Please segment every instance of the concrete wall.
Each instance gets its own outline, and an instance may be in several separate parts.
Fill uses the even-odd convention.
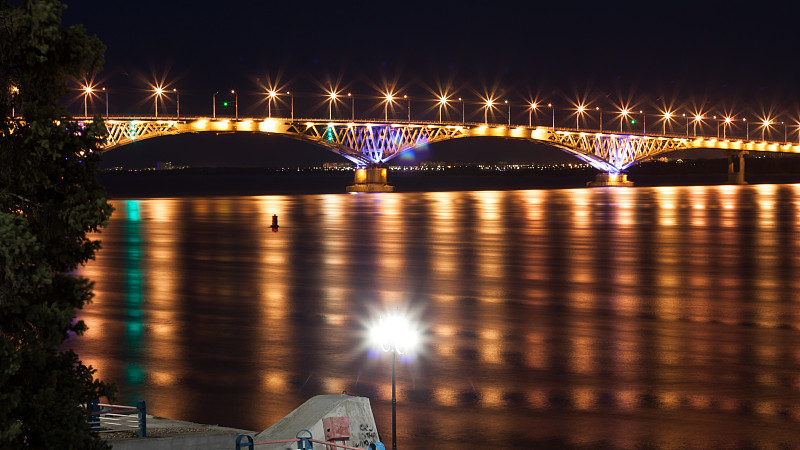
[[[255,442],[288,439],[294,438],[300,430],[307,429],[312,433],[314,439],[324,440],[325,436],[321,419],[328,417],[349,417],[351,438],[344,443],[348,445],[366,449],[371,443],[380,441],[368,397],[343,395],[321,395],[313,397],[304,403],[278,422],[254,437]],[[258,450],[297,450],[297,443],[258,446]],[[315,448],[320,445],[315,443]]]

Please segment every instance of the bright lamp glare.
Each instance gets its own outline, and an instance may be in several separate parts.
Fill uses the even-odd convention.
[[[371,328],[370,333],[371,340],[385,351],[390,351],[394,350],[401,354],[404,354],[415,349],[418,342],[418,336],[416,331],[412,328],[408,319],[396,313],[394,313],[386,317],[380,317],[378,323]]]

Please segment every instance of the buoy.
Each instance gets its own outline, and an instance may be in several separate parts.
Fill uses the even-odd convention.
[[[273,231],[277,232],[279,227],[278,222],[278,217],[275,213],[272,217],[272,222],[271,227]]]

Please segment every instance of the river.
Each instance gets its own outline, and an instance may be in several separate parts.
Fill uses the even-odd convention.
[[[118,199],[110,225],[100,234],[104,249],[80,272],[96,282],[94,302],[77,314],[90,326],[86,335],[68,342],[102,379],[117,383],[121,404],[144,399],[154,415],[262,431],[313,395],[345,392],[369,397],[383,442],[391,443],[391,357],[368,346],[366,330],[381,312],[396,309],[412,316],[422,331],[421,346],[397,364],[399,448],[511,448],[756,447],[795,446],[800,434],[800,184],[437,192]],[[273,214],[279,216],[279,232],[269,229]]]

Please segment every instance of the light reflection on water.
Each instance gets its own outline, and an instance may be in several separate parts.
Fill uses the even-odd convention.
[[[797,301],[800,290],[800,185],[411,193],[402,194],[179,198],[116,201],[113,221],[101,236],[104,249],[82,272],[96,282],[96,301],[78,314],[91,327],[85,337],[70,342],[86,362],[99,369],[100,377],[118,383],[123,404],[144,398],[153,414],[262,431],[314,394],[347,392],[370,397],[384,442],[390,440],[391,361],[367,357],[361,331],[365,321],[378,307],[410,306],[428,326],[427,352],[398,370],[398,431],[405,448],[422,448],[432,441],[476,449],[491,445],[552,446],[760,446],[796,442],[800,436],[800,313]],[[280,217],[280,232],[269,229],[273,213]]]

